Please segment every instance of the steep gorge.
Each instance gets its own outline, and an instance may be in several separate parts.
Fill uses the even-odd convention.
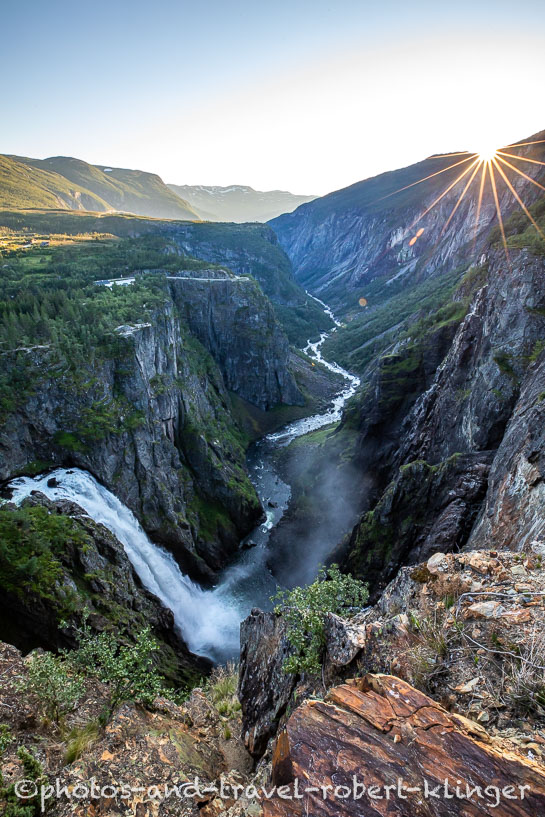
[[[297,279],[313,293],[333,303],[346,318],[342,329],[325,343],[325,354],[362,373],[362,390],[347,408],[337,439],[325,440],[321,461],[342,464],[339,455],[356,435],[352,461],[358,472],[355,502],[363,509],[361,520],[332,556],[357,575],[370,581],[376,596],[402,565],[426,559],[436,550],[456,550],[466,546],[493,546],[493,531],[505,546],[518,547],[530,537],[542,537],[543,519],[537,508],[541,479],[539,433],[530,431],[527,415],[538,425],[543,379],[540,367],[545,335],[542,243],[511,189],[498,177],[498,203],[510,246],[508,259],[502,245],[490,175],[483,175],[482,206],[474,194],[458,199],[466,181],[457,180],[465,160],[438,156],[411,167],[359,183],[305,205],[270,222],[293,263]],[[507,171],[515,190],[539,221],[543,222],[543,200],[539,200],[544,152],[538,133],[516,151],[527,177]],[[312,521],[313,506],[300,510],[303,528]]]
[[[310,436],[292,434],[290,428],[268,438],[272,446],[300,437],[280,458],[295,468],[291,507],[270,540],[269,554],[283,562],[274,572],[284,585],[311,582],[322,559],[334,560],[370,585],[372,606],[340,615],[324,613],[319,672],[286,673],[285,659],[299,649],[288,637],[286,615],[253,610],[242,626],[239,690],[244,744],[273,782],[291,785],[299,772],[310,780],[345,779],[360,761],[371,775],[378,750],[385,759],[383,778],[399,765],[414,778],[423,762],[435,781],[447,761],[461,778],[475,764],[486,776],[531,778],[538,790],[530,807],[538,808],[544,797],[541,739],[526,753],[522,742],[516,681],[517,661],[542,669],[533,651],[543,622],[543,412],[545,408],[545,272],[543,246],[514,216],[506,222],[510,257],[499,242],[488,189],[473,248],[474,206],[460,207],[450,232],[441,243],[443,224],[455,199],[446,197],[420,244],[391,226],[401,211],[359,216],[358,225],[330,214],[316,231],[316,256],[308,260],[302,244],[285,245],[294,255],[300,280],[341,307],[347,322],[323,345],[357,364],[362,386],[337,426],[338,414],[323,415]],[[201,579],[214,582],[263,511],[243,467],[247,439],[234,417],[245,403],[263,414],[286,404],[305,410],[290,358],[290,348],[272,309],[291,306],[291,272],[271,280],[272,267],[257,264],[257,252],[223,227],[225,247],[196,225],[162,224],[158,230],[174,259],[198,255],[201,265],[137,268],[130,287],[152,286],[145,298],[160,294],[161,304],[115,327],[115,354],[95,357],[81,379],[70,376],[44,344],[19,348],[14,352],[40,390],[27,394],[5,423],[2,450],[10,463],[4,474],[41,469],[44,462],[86,468],[133,509],[154,541],[167,545],[182,566]],[[126,597],[153,622],[164,649],[172,644],[171,621],[157,627],[158,599],[149,598],[132,574]],[[76,577],[97,608],[106,580],[83,567]],[[186,733],[215,719],[193,708],[206,695],[199,691],[181,715]],[[402,219],[412,222],[434,194],[433,188],[403,203]],[[221,578],[240,595],[243,581],[255,578],[237,561]],[[527,705],[535,732],[543,721],[543,687],[537,685]],[[194,808],[212,816],[226,810],[213,794]],[[354,298],[371,290],[377,299],[355,318]],[[263,809],[270,816],[296,813],[275,797]],[[358,813],[307,799],[322,815]],[[88,526],[78,509],[62,507],[50,511]],[[277,301],[273,308],[255,282],[261,275]],[[327,525],[345,502],[350,507],[338,527]],[[222,587],[199,591],[203,604],[216,598]],[[504,190],[501,203],[507,217],[515,207]],[[216,756],[208,776],[224,768]],[[111,279],[100,283],[113,291],[122,289]],[[543,222],[543,200],[532,211]],[[255,542],[245,542],[251,556],[259,553]],[[263,503],[274,521],[275,502]],[[528,814],[527,807],[497,813]],[[344,526],[352,524],[356,527],[341,541]],[[262,458],[254,463],[262,471],[270,465]],[[232,803],[227,814],[245,813]],[[458,814],[447,806],[436,814]],[[463,715],[470,694],[470,719]],[[299,421],[307,431],[314,418]],[[267,569],[260,552],[256,567]]]

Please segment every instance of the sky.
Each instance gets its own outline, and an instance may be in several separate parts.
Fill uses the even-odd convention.
[[[541,0],[444,0],[404,2],[388,0],[277,0],[273,3],[244,0],[107,0],[26,0],[3,0],[0,63],[3,90],[0,108],[0,152],[43,158],[58,155],[74,156],[93,163],[157,172],[167,183],[215,185],[248,184],[259,190],[282,189],[296,193],[321,195],[376,174],[413,163],[435,153],[500,147],[545,129],[543,82],[545,75],[545,3]]]

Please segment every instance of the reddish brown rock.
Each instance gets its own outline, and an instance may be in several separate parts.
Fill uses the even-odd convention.
[[[324,701],[308,701],[293,713],[277,742],[273,762],[273,784],[290,787],[264,803],[264,817],[294,817],[308,815],[315,817],[437,817],[537,817],[545,812],[545,768],[535,761],[502,749],[494,743],[482,727],[459,715],[450,714],[437,703],[398,678],[385,675],[369,675],[362,679],[354,680],[333,689]],[[367,787],[359,799],[354,799],[354,779]],[[300,799],[293,798],[296,780]]]

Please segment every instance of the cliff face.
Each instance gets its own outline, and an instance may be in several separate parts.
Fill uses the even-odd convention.
[[[545,362],[542,355],[538,361],[532,364],[523,384],[519,398],[511,415],[503,438],[494,457],[489,478],[487,495],[478,520],[468,543],[469,548],[481,547],[488,542],[493,542],[495,547],[517,550],[535,542],[540,546],[545,542],[544,491],[545,448],[544,431],[545,393]]]
[[[334,324],[316,301],[309,297],[294,276],[292,265],[271,227],[259,224],[189,223],[171,222],[153,228],[173,241],[181,253],[191,255],[208,262],[225,265],[241,276],[251,276],[257,280],[265,293],[272,301],[275,313],[291,343],[301,348],[305,345],[309,337],[317,337],[320,332],[331,328]],[[140,232],[143,228],[135,223],[135,231]]]
[[[349,547],[348,566],[359,575],[382,581],[392,578],[401,563],[415,563],[437,549],[464,547],[469,540],[473,546],[494,546],[492,519],[499,520],[500,510],[517,487],[517,501],[526,507],[520,511],[520,530],[504,516],[502,545],[520,546],[523,531],[541,531],[543,523],[536,506],[537,494],[530,498],[540,480],[538,463],[541,453],[539,433],[534,432],[530,442],[527,416],[539,415],[543,376],[540,364],[543,345],[545,292],[543,282],[544,258],[524,250],[511,252],[510,267],[499,250],[489,252],[487,275],[480,278],[467,313],[455,332],[449,349],[433,376],[419,382],[427,388],[417,398],[418,384],[412,375],[409,383],[403,380],[403,369],[408,370],[407,343],[379,358],[361,405],[360,461],[363,466],[369,453],[377,452],[374,487],[368,512],[354,531]],[[382,391],[375,387],[384,380],[392,357],[397,367],[397,404],[402,406],[400,414],[387,413]],[[381,450],[377,429],[390,429],[389,444]],[[480,522],[472,533],[478,515]]]
[[[518,395],[521,381],[535,378],[535,368],[529,365],[540,352],[545,328],[545,288],[543,280],[544,258],[523,251],[511,251],[510,266],[500,251],[490,252],[487,283],[475,294],[467,315],[456,334],[451,349],[439,368],[430,389],[419,400],[406,424],[407,437],[400,452],[401,462],[420,457],[436,462],[456,452],[495,449],[501,440]]]
[[[279,244],[275,233],[267,225],[247,224],[242,225],[219,223],[175,223],[159,225],[160,232],[172,238],[183,253],[212,263],[225,265],[239,275],[246,276],[251,275],[258,281],[267,295],[276,302],[291,305],[299,303],[304,294],[294,279],[291,263]],[[135,229],[139,230],[139,225],[135,224]]]
[[[426,278],[443,268],[468,259],[468,244],[473,237],[477,212],[477,196],[468,195],[453,212],[464,186],[471,177],[470,172],[455,182],[471,165],[461,157],[450,158],[437,156],[412,166],[363,181],[299,207],[293,213],[282,215],[270,223],[293,264],[297,280],[327,302],[342,308],[355,307],[358,298],[370,290],[373,296],[378,295],[377,284],[392,291],[411,288],[417,278]],[[484,238],[495,220],[495,208],[491,186],[487,180],[477,226],[478,233]],[[497,187],[503,214],[513,209],[514,200],[504,183]],[[543,146],[539,144],[517,149],[517,155],[543,160]],[[537,198],[537,191],[528,182],[522,182],[526,203]],[[529,174],[535,177],[540,173],[536,166],[524,165]],[[522,180],[507,169],[520,192]],[[474,257],[479,258],[480,239],[474,251]],[[423,232],[410,244],[419,228]],[[542,133],[531,138],[537,140],[544,139]],[[449,218],[449,228],[444,229]]]
[[[232,420],[226,386],[260,407],[269,407],[281,401],[300,401],[299,393],[288,370],[288,344],[271,315],[271,308],[253,281],[210,282],[172,281],[173,295],[167,293],[164,307],[154,313],[149,323],[118,326],[114,354],[90,360],[87,368],[75,375],[59,369],[53,351],[47,348],[22,349],[13,353],[14,359],[23,360],[29,380],[36,382],[35,388],[7,418],[0,436],[0,477],[4,479],[51,464],[80,466],[93,474],[135,512],[150,536],[170,548],[187,571],[210,578],[224,563],[262,514],[258,499],[245,473],[243,441]],[[217,356],[218,364],[181,319],[175,302],[190,315],[201,339]],[[255,331],[252,320],[268,327],[268,334]],[[242,366],[236,377],[231,375],[232,365]],[[198,314],[207,315],[200,324]]]
[[[277,323],[272,307],[253,280],[245,277],[227,278],[220,273],[211,273],[211,277],[201,275],[191,279],[169,279],[173,300],[193,334],[211,354],[219,365],[227,388],[261,409],[266,410],[280,404],[301,405],[304,401],[288,368],[289,346],[287,339]]]

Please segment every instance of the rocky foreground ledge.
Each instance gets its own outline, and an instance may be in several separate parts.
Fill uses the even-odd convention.
[[[399,815],[448,817],[493,814],[502,815],[539,815],[545,811],[545,770],[541,763],[515,756],[499,738],[493,740],[482,727],[461,715],[448,712],[430,698],[398,678],[385,675],[370,675],[332,689],[323,701],[307,701],[293,713],[276,744],[272,771],[273,785],[289,787],[264,803],[264,817],[294,817],[300,815],[348,817],[354,815]],[[303,798],[295,800],[295,780]]]
[[[377,604],[348,620],[330,614],[327,621],[323,672],[314,677],[287,675],[282,667],[291,650],[282,616],[255,610],[243,624],[238,694],[242,712],[236,700],[236,672],[213,679],[179,705],[161,698],[147,707],[128,702],[118,707],[105,727],[96,722],[108,693],[103,684],[88,678],[81,702],[60,730],[39,716],[34,698],[20,691],[20,682],[27,676],[29,660],[12,646],[0,645],[0,699],[5,787],[27,776],[17,749],[24,745],[40,763],[46,785],[57,785],[66,793],[48,798],[45,813],[61,817],[293,817],[519,817],[540,817],[545,811],[545,580],[540,543],[533,543],[526,553],[480,551],[455,554],[434,554],[425,564],[403,568]],[[105,795],[96,801],[87,791],[92,779]],[[186,790],[198,777],[199,788]]]
[[[425,564],[403,568],[376,604],[349,620],[328,615],[323,673],[319,680],[285,675],[281,669],[290,649],[282,616],[255,610],[243,624],[239,693],[243,710],[243,738],[254,758],[272,759],[272,783],[288,787],[285,797],[275,796],[263,805],[266,817],[305,814],[320,815],[446,815],[538,815],[545,809],[545,603],[545,577],[540,543],[533,543],[526,553],[483,551],[454,554],[435,553]],[[355,775],[361,785],[376,786],[375,797],[335,798],[332,793],[338,785],[353,788]],[[387,798],[383,787],[396,785],[418,789]],[[293,794],[309,787],[316,790],[300,801]],[[450,796],[459,784],[464,797]],[[467,786],[477,788],[472,797],[466,797]],[[443,796],[435,797],[437,784],[443,786]],[[324,799],[322,786],[331,786]]]

